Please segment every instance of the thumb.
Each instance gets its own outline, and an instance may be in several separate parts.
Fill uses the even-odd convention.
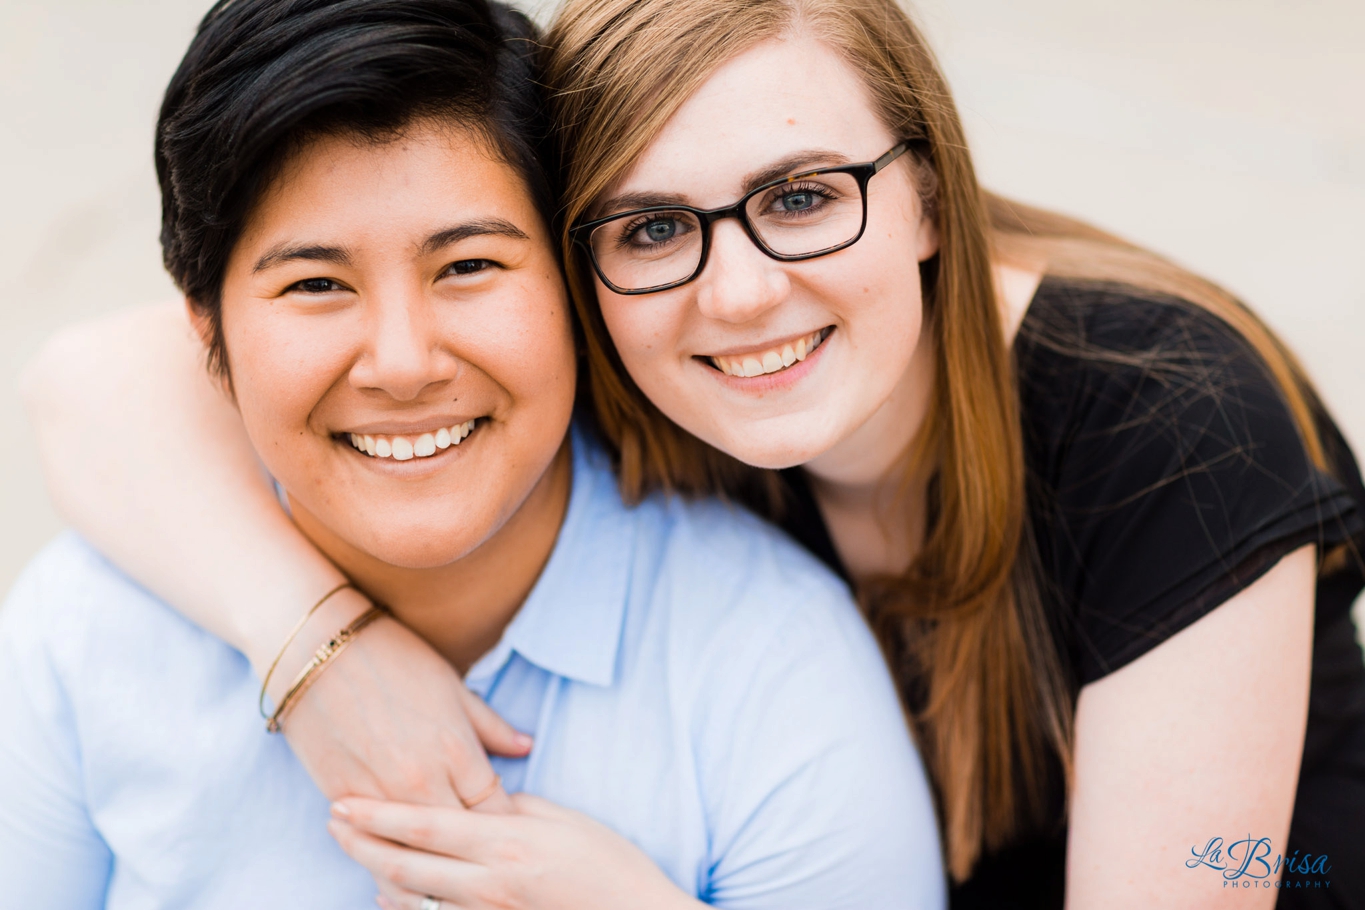
[[[472,728],[487,752],[506,757],[521,757],[529,753],[533,745],[532,737],[515,729],[504,720],[477,695],[461,686],[461,699]]]

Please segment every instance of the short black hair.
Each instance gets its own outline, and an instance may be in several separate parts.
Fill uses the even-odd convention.
[[[156,128],[155,161],[162,194],[161,240],[165,266],[183,293],[210,324],[209,365],[226,378],[227,362],[221,327],[221,293],[227,262],[255,202],[288,152],[317,135],[352,134],[377,142],[395,138],[416,119],[446,118],[477,131],[522,176],[546,224],[553,230],[557,212],[557,178],[544,93],[535,75],[538,35],[527,17],[499,3],[482,0],[221,0],[207,13],[167,89]]]

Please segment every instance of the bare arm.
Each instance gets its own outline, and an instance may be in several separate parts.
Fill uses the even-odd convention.
[[[1068,908],[1226,907],[1229,898],[1220,873],[1206,866],[1187,867],[1192,847],[1201,850],[1211,838],[1222,837],[1226,845],[1247,837],[1270,839],[1269,864],[1284,850],[1292,812],[1307,717],[1313,626],[1315,554],[1311,545],[1290,554],[1250,587],[1128,666],[1082,689],[1076,716],[1075,778],[1070,817],[1067,868]],[[1237,908],[1272,908],[1279,892],[1272,886],[1238,887]],[[1264,871],[1254,862],[1251,873]]]
[[[167,305],[130,311],[65,330],[50,341],[25,370],[24,395],[52,494],[59,510],[112,560],[187,617],[241,650],[262,675],[302,612],[344,578],[296,529],[277,501],[228,396],[205,369],[202,349],[181,306]],[[286,729],[291,745],[324,792],[333,797],[354,794],[448,804],[485,788],[493,775],[475,732],[499,752],[523,755],[528,744],[465,690],[454,670],[420,639],[391,619],[374,625],[325,673],[290,714]],[[328,600],[285,655],[270,688],[276,698],[315,647],[369,606],[360,594],[348,590]],[[479,808],[511,809],[504,793]]]
[[[202,348],[180,307],[170,305],[131,310],[65,330],[53,338],[25,370],[24,395],[57,508],[106,555],[193,621],[239,648],[262,673],[302,609],[343,579],[342,574],[307,542],[284,514],[244,432],[232,402],[205,370]]]

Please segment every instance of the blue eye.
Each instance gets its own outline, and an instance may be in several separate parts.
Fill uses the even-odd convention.
[[[661,221],[652,222],[644,228],[644,231],[650,241],[655,242],[662,242],[670,239],[676,234],[676,223],[672,221]]]
[[[816,198],[814,194],[807,191],[784,194],[781,198],[780,203],[784,211],[791,212],[798,212],[807,210],[816,204]]]

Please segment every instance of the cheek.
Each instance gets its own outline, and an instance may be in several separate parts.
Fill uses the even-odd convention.
[[[352,357],[343,320],[337,317],[310,317],[282,312],[268,305],[224,308],[224,333],[235,394],[244,423],[263,457],[283,438],[306,432],[309,416],[330,389],[344,377]]]
[[[639,297],[615,295],[598,285],[598,295],[602,316],[612,343],[627,371],[638,386],[652,398],[657,394],[666,395],[686,356],[679,351],[688,304],[684,289]]]
[[[576,360],[572,328],[567,299],[557,281],[545,284],[536,282],[523,285],[513,294],[498,295],[476,310],[462,309],[450,327],[451,337],[459,339],[458,354],[466,362],[486,374],[521,406],[542,409],[560,408],[565,400],[571,401],[575,390]]]

